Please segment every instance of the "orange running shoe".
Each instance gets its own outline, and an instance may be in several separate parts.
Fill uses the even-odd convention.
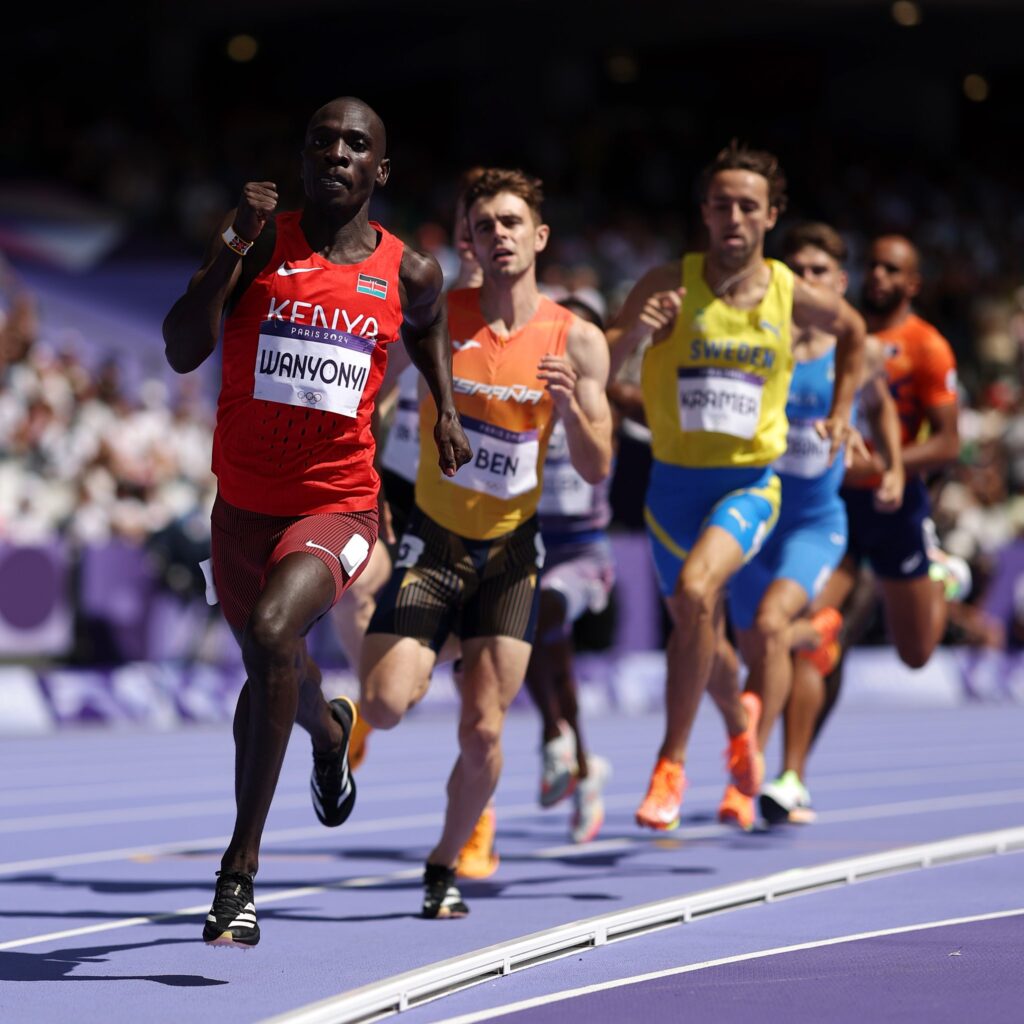
[[[727,786],[718,811],[718,820],[723,823],[736,825],[745,831],[752,831],[755,821],[754,802],[752,798],[744,794],[734,785],[730,783]]]
[[[840,657],[841,647],[838,641],[838,635],[843,624],[843,616],[836,608],[827,607],[812,615],[811,622],[821,637],[819,644],[814,648],[797,650],[796,655],[806,660],[816,667],[823,677],[829,675],[837,665]]]
[[[739,698],[747,712],[748,720],[747,728],[740,734],[730,738],[728,747],[726,751],[727,769],[737,790],[745,796],[753,797],[757,795],[763,782],[764,770],[764,760],[757,743],[757,731],[761,713],[761,700],[755,693],[745,692]]]
[[[456,867],[456,874],[460,877],[474,879],[488,878],[497,871],[500,860],[494,849],[494,843],[496,828],[496,814],[493,806],[489,804],[479,818],[469,839],[460,852]]]
[[[652,775],[647,793],[635,816],[638,825],[661,831],[668,831],[677,828],[680,822],[679,813],[686,783],[682,762],[659,758]]]
[[[350,739],[349,754],[349,766],[353,771],[359,768],[365,759],[366,753],[367,738],[372,729],[363,715],[359,713]]]

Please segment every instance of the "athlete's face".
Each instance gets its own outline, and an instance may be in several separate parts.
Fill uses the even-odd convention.
[[[786,262],[797,276],[812,284],[823,286],[841,295],[845,294],[848,281],[847,275],[837,260],[823,250],[808,244],[786,258]]]
[[[386,142],[383,124],[372,109],[356,101],[336,101],[326,105],[314,115],[309,124],[302,153],[303,179],[306,195],[315,206],[348,209],[361,206],[369,200],[375,186],[385,184],[389,173],[389,161],[384,155]]]
[[[491,197],[480,198],[470,206],[467,216],[474,254],[487,278],[516,278],[531,270],[535,265],[537,254],[546,247],[549,234],[548,226],[536,222],[532,210],[522,198],[511,193],[503,192]]]
[[[778,210],[769,204],[769,182],[761,175],[747,170],[723,170],[714,175],[709,184],[706,196],[702,204],[702,215],[709,234],[709,248],[723,263],[741,265],[763,250],[764,236],[777,222]]]
[[[877,239],[869,250],[867,266],[863,289],[863,304],[868,311],[880,314],[890,313],[909,301],[918,294],[920,287],[917,255],[912,245],[902,238],[893,236]]]

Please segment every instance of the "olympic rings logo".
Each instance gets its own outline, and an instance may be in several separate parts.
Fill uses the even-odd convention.
[[[296,389],[296,394],[299,399],[310,404],[318,404],[324,399],[324,393],[317,391],[307,391]]]

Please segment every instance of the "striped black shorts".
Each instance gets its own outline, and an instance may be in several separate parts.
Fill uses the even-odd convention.
[[[366,632],[412,637],[439,653],[450,633],[463,640],[494,636],[507,636],[533,643],[539,597],[538,580],[544,561],[544,551],[535,516],[505,535],[491,540],[477,540],[460,536],[442,527],[415,506],[399,543],[392,575],[378,597],[378,605]]]

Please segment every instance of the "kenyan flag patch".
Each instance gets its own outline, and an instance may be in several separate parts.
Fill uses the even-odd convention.
[[[387,298],[388,284],[388,280],[377,278],[363,274],[358,275],[356,290],[359,293],[369,295],[383,300]]]

